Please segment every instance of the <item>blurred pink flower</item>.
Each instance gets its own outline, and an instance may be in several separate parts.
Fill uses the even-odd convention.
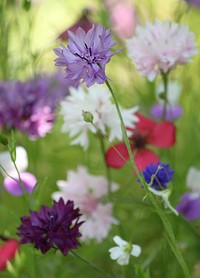
[[[136,27],[136,35],[130,39],[127,40],[127,45],[129,56],[133,61],[136,65],[136,69],[139,71],[142,76],[147,76],[150,81],[153,81],[160,72],[167,73],[170,69],[174,68],[179,64],[184,64],[190,62],[190,57],[197,53],[196,44],[194,41],[194,34],[188,30],[188,26],[182,26],[176,23],[171,23],[168,19],[163,22],[156,20],[154,24],[147,22],[145,27],[139,26]]]
[[[102,176],[96,176],[89,174],[86,168],[81,166],[75,171],[68,171],[67,176],[67,181],[59,180],[57,184],[60,191],[52,193],[52,199],[57,200],[63,198],[65,202],[70,199],[74,201],[75,205],[80,207],[81,213],[82,213],[81,220],[85,221],[84,225],[80,227],[80,231],[82,235],[82,240],[87,241],[94,239],[98,242],[100,242],[107,237],[113,223],[117,225],[117,220],[112,217],[112,203],[106,203],[101,201],[101,197],[105,196],[108,192],[108,183],[106,179]],[[113,182],[111,186],[112,191],[116,190],[119,186]]]
[[[108,2],[107,0],[106,5],[108,8],[110,13],[110,17],[111,25],[113,29],[119,38],[129,38],[133,36],[134,32],[137,22],[136,13],[133,4],[128,1],[118,1],[112,4],[109,0]]]

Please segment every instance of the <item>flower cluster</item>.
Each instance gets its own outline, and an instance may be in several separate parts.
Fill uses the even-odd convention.
[[[67,201],[65,204],[62,198],[57,202],[54,201],[53,207],[51,208],[44,206],[41,207],[39,212],[30,211],[30,216],[25,216],[21,217],[21,225],[18,229],[18,235],[21,239],[21,244],[32,243],[36,249],[40,249],[43,254],[50,250],[52,248],[56,250],[60,250],[63,255],[67,255],[70,250],[75,249],[80,245],[78,238],[81,237],[81,233],[79,232],[79,228],[83,222],[79,222],[79,218],[81,215],[78,208],[74,210],[74,205],[73,201]]]
[[[156,20],[154,24],[147,22],[145,27],[139,26],[136,27],[136,35],[132,38],[127,40],[127,45],[129,56],[133,60],[136,65],[136,69],[139,71],[142,76],[147,76],[150,81],[154,80],[158,73],[167,73],[170,69],[174,68],[179,64],[181,65],[189,62],[191,57],[197,53],[196,45],[194,41],[194,34],[188,30],[188,26],[181,26],[176,23],[171,23],[168,19],[163,22]]]
[[[0,82],[0,127],[4,129],[16,129],[20,131],[28,134],[30,139],[35,139],[39,137],[44,137],[47,133],[51,131],[55,117],[55,110],[58,104],[62,98],[68,94],[68,87],[73,85],[73,81],[62,81],[62,85],[57,85],[60,84],[60,80],[56,77],[60,76],[55,74],[54,78],[47,77],[45,78],[39,77],[35,79],[24,82],[13,82],[15,81]]]
[[[112,40],[112,36],[109,30],[107,30],[100,24],[97,26],[93,25],[91,29],[86,33],[80,26],[77,30],[75,34],[68,30],[69,41],[68,39],[68,47],[61,45],[62,48],[58,48],[54,49],[55,54],[58,56],[55,60],[55,66],[66,66],[66,78],[70,78],[78,84],[82,81],[86,83],[87,87],[91,87],[94,83],[103,84],[107,79],[105,72],[105,65],[109,62],[111,57],[118,52],[112,53],[110,51],[111,47],[117,43]]]
[[[82,234],[82,240],[88,241],[89,240],[94,239],[98,242],[101,242],[108,234],[111,228],[112,223],[117,223],[116,219],[112,218],[112,203],[104,203],[100,199],[108,193],[108,181],[104,177],[100,176],[96,176],[89,174],[85,167],[80,166],[76,171],[69,171],[67,174],[67,181],[61,180],[58,181],[57,184],[60,191],[52,193],[52,197],[55,201],[62,197],[66,201],[70,199],[74,200],[74,203],[80,208],[82,215],[81,219],[85,221],[84,225],[79,228]],[[116,190],[118,186],[112,182],[111,187],[112,191]]]
[[[77,89],[71,88],[70,93],[61,103],[61,110],[60,112],[64,119],[64,123],[62,127],[62,132],[69,132],[69,137],[75,137],[71,144],[80,144],[85,150],[88,148],[89,144],[88,132],[97,133],[98,128],[102,133],[106,135],[107,129],[109,129],[109,133],[108,137],[109,141],[113,141],[115,139],[122,140],[122,135],[120,123],[115,106],[111,101],[110,95],[106,87],[102,86],[94,86],[87,91],[80,87]],[[124,118],[124,121],[127,127],[134,129],[135,123],[139,120],[135,114],[139,107],[134,107],[129,109],[122,109],[122,114]],[[82,111],[89,111],[93,116],[93,123],[95,127],[90,123],[83,120]]]

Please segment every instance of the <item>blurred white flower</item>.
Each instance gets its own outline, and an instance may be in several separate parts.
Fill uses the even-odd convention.
[[[111,259],[113,260],[117,260],[117,263],[120,265],[126,265],[129,263],[130,255],[137,257],[141,254],[141,248],[139,245],[133,244],[133,245],[124,240],[119,236],[114,236],[113,240],[118,246],[110,248],[109,250]]]
[[[69,199],[74,201],[75,205],[79,207],[82,213],[81,220],[86,221],[80,228],[82,235],[82,240],[87,241],[94,239],[98,242],[100,242],[105,238],[106,238],[111,228],[112,224],[118,224],[118,221],[112,217],[112,204],[108,203],[102,202],[101,198],[108,193],[108,182],[104,177],[100,176],[96,176],[89,174],[86,168],[80,165],[76,171],[67,171],[67,181],[61,180],[57,181],[57,184],[60,191],[52,193],[52,197],[56,202],[62,197],[66,203]],[[118,189],[118,185],[112,182],[111,187],[112,192]]]
[[[81,87],[77,89],[73,88],[70,89],[70,95],[65,98],[61,103],[61,108],[60,112],[64,119],[64,123],[61,130],[64,132],[69,133],[70,138],[74,138],[71,144],[80,144],[85,150],[88,148],[89,144],[88,132],[90,131],[95,134],[97,131],[95,127],[91,123],[85,122],[82,115],[82,111],[86,111],[90,112],[93,116],[93,122],[96,127],[103,133],[107,136],[107,129],[109,129],[108,138],[111,142],[115,139],[122,140],[122,135],[120,121],[115,107],[111,100],[111,96],[109,92],[105,86],[101,86],[96,85],[88,89],[88,92]],[[121,109],[124,122],[126,127],[135,128],[135,123],[139,120],[135,114],[136,111],[138,111],[138,107],[134,107],[129,109]]]
[[[191,192],[192,193],[196,193],[200,194],[200,170],[196,169],[195,167],[191,167],[188,172],[186,180],[187,181],[187,185]]]
[[[17,172],[15,168],[14,164],[11,159],[10,154],[8,151],[5,151],[0,153],[0,164],[5,170],[9,175],[14,177],[18,176]],[[19,171],[19,172],[23,172],[27,169],[28,165],[28,159],[26,150],[22,147],[21,146],[17,146],[16,149],[16,164]],[[2,170],[4,169],[0,168],[2,175],[6,177],[8,175]]]

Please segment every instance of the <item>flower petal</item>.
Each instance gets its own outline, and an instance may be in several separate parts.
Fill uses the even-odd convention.
[[[149,138],[149,143],[154,146],[159,147],[170,147],[174,145],[175,143],[175,141],[176,129],[173,123],[169,122],[165,121],[167,122],[158,123],[155,125],[153,129]]]
[[[146,149],[142,149],[138,150],[134,158],[136,165],[138,169],[138,171],[143,170],[150,164],[153,163],[157,164],[159,160],[159,158],[153,151]]]
[[[114,236],[114,238],[113,239],[116,244],[121,247],[122,246],[127,244],[128,243],[119,236]]]
[[[124,143],[121,143],[114,145],[114,147],[110,147],[106,153],[105,157],[106,159],[106,163],[108,167],[116,168],[120,168],[124,166],[127,161],[128,159],[129,161],[129,155],[125,144]],[[121,156],[117,153],[119,152],[121,155]]]
[[[116,246],[117,247],[113,247],[108,250],[110,253],[110,255],[111,259],[116,260],[117,259],[123,254],[120,247]]]
[[[132,245],[133,247],[131,253],[132,256],[138,257],[141,253],[142,250],[140,246],[138,245],[134,245],[136,244]]]

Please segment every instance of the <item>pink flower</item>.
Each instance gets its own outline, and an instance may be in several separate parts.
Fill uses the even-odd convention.
[[[175,143],[175,131],[176,133],[175,127],[172,122],[167,121],[158,123],[136,112],[137,118],[138,117],[140,122],[136,123],[136,129],[128,129],[130,133],[129,139],[131,146],[132,151],[135,155],[134,154],[134,159],[137,167],[140,172],[141,168],[143,170],[151,163],[158,164],[159,158],[156,153],[149,149],[148,144],[160,148],[167,148],[173,146]],[[129,159],[129,155],[126,146],[124,142],[114,144],[114,147],[110,147],[106,153],[106,161],[108,166],[114,168],[122,168],[125,164],[128,159]],[[117,150],[124,158],[123,160],[116,151]]]
[[[6,267],[7,263],[13,259],[15,259],[14,258],[16,254],[19,249],[19,242],[16,240],[14,239],[10,239],[6,241],[0,247],[0,271],[2,271],[6,269]]]
[[[139,71],[142,76],[147,76],[150,81],[154,80],[157,75],[161,72],[166,73],[171,69],[176,67],[176,65],[180,64],[184,64],[190,62],[190,57],[197,53],[196,45],[194,41],[194,34],[188,30],[188,26],[181,26],[176,23],[170,23],[169,19],[162,22],[156,20],[154,24],[147,22],[145,27],[137,26],[136,29],[136,35],[132,38],[127,41],[127,45],[129,56],[133,60],[136,65],[136,69]]]
[[[58,200],[62,198],[66,201],[69,199],[74,201],[75,205],[80,207],[81,213],[82,213],[81,220],[85,221],[84,225],[80,227],[81,234],[83,240],[88,241],[94,239],[98,242],[100,242],[107,237],[113,223],[117,223],[116,219],[112,217],[112,204],[108,203],[102,202],[101,198],[108,193],[108,182],[104,177],[100,176],[96,176],[89,174],[86,168],[81,166],[75,171],[69,171],[67,174],[67,181],[59,180],[57,184],[60,191],[52,193],[52,197],[54,200]],[[116,190],[118,187],[116,184],[112,183],[111,187],[112,191]]]

